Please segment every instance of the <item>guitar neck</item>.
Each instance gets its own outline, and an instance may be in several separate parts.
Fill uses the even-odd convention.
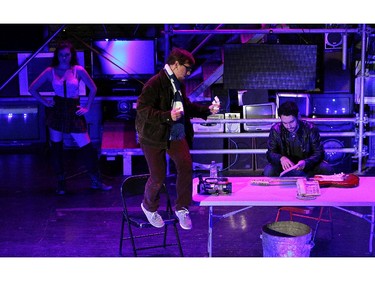
[[[287,178],[266,178],[258,180],[253,180],[252,183],[254,185],[285,185],[296,184],[296,183],[299,178],[304,178],[302,177],[291,177]]]

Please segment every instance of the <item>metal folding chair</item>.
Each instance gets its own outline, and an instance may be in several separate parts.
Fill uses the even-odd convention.
[[[120,255],[123,256],[123,244],[124,240],[130,240],[134,256],[138,256],[138,251],[142,250],[172,246],[177,246],[181,257],[183,256],[183,252],[177,227],[178,223],[179,223],[172,210],[171,202],[166,185],[164,183],[160,195],[160,203],[165,204],[166,208],[165,210],[158,210],[158,212],[163,218],[165,225],[162,229],[157,229],[150,224],[147,219],[141,208],[141,204],[143,197],[145,184],[150,174],[143,174],[141,175],[129,176],[121,183],[121,193],[123,205],[122,217],[121,234],[119,248]],[[168,230],[171,226],[174,230],[175,236],[174,242],[168,235]],[[159,239],[152,239],[159,236]],[[167,241],[171,240],[172,242],[168,243]]]

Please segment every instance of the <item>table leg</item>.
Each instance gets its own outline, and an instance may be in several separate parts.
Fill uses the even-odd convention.
[[[371,214],[364,214],[351,210],[347,209],[342,207],[334,206],[336,208],[363,219],[370,223],[370,228],[369,247],[369,253],[372,254],[373,248],[374,227],[375,220],[374,216],[375,210],[375,206],[371,206]]]
[[[212,257],[212,247],[213,223],[213,206],[209,206],[208,226],[208,256],[211,257]]]
[[[375,220],[374,216],[375,210],[375,206],[371,206],[371,213],[370,230],[369,247],[369,251],[370,255],[372,254],[373,250],[373,244],[374,230],[374,226]]]

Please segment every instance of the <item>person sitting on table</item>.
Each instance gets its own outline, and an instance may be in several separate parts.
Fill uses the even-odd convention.
[[[278,107],[278,114],[282,122],[274,124],[271,128],[267,145],[267,149],[266,156],[269,163],[264,167],[264,176],[273,177],[283,176],[292,177],[300,176],[307,177],[312,177],[318,174],[327,175],[334,174],[333,167],[323,160],[325,152],[321,140],[318,128],[312,123],[299,119],[299,109],[295,102],[287,101]],[[282,172],[291,169],[290,171],[284,173]]]

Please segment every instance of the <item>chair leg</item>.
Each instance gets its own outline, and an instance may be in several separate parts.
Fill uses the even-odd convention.
[[[131,242],[132,246],[133,252],[134,257],[137,257],[137,251],[135,243],[135,240],[133,235],[132,228],[129,222],[127,222],[128,226],[128,229]]]
[[[317,217],[307,215],[295,213],[293,211],[289,211],[289,217],[292,222],[294,217],[298,217],[316,220],[317,222],[314,230],[313,231],[312,235],[313,241],[315,238],[321,221],[322,222],[329,222],[331,225],[331,237],[333,237],[333,230],[332,215],[331,208],[329,207],[320,207],[319,214]],[[277,222],[279,220],[280,214],[282,210],[279,207],[276,217],[275,221]],[[324,213],[325,210],[327,213],[327,218],[323,217]]]
[[[320,223],[321,222],[328,222],[330,223],[330,227],[331,237],[333,237],[333,225],[331,208],[330,207],[324,208],[326,207],[321,207],[320,209],[318,218],[316,218],[317,221],[315,229],[313,235],[313,239],[312,239],[314,242]],[[323,218],[324,210],[327,214],[327,218]]]
[[[167,243],[167,239],[168,227],[166,224],[164,228],[163,241],[163,247],[166,248]]]
[[[291,221],[293,221],[293,212],[289,212],[289,216]]]
[[[127,222],[123,214],[121,228],[120,242],[119,251],[120,256],[123,256],[123,246],[124,236],[125,226],[125,222],[127,223],[128,227],[129,236],[131,241],[133,252],[133,254],[136,258],[137,254],[135,244],[135,242],[132,231],[131,226],[128,221]]]
[[[328,213],[328,219],[330,223],[330,228],[331,236],[331,240],[333,237],[333,224],[332,215],[332,211],[331,207],[328,207],[327,211]]]
[[[176,224],[174,224],[174,229],[177,242],[181,258],[182,257],[184,257],[184,256],[182,248],[180,239],[178,231]]]
[[[275,220],[275,222],[278,222],[281,210],[280,209],[279,207],[277,213]]]
[[[124,216],[122,216],[121,231],[120,238],[119,251],[119,255],[122,256],[122,252],[123,242],[124,232],[125,220]]]

